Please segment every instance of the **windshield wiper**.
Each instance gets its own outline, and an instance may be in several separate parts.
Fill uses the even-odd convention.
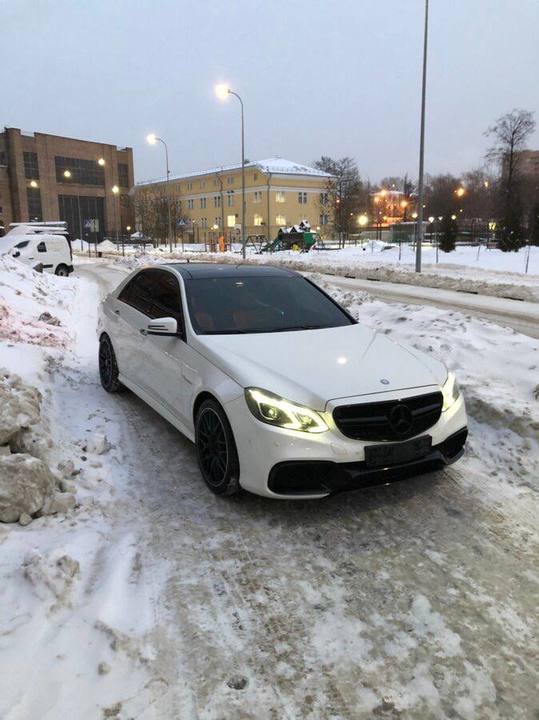
[[[213,335],[234,334],[247,334],[247,331],[239,329],[231,329],[227,330],[215,330],[205,331],[201,334],[209,335]]]
[[[269,330],[261,331],[264,332],[283,332],[299,330],[303,330],[322,329],[328,326],[316,325],[289,325],[291,326],[286,326],[273,328]]]

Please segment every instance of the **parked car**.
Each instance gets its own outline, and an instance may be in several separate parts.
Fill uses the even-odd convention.
[[[71,245],[65,236],[52,234],[32,234],[30,235],[16,235],[17,243],[10,249],[10,255],[30,265],[34,268],[46,272],[53,273],[60,276],[68,276],[73,270]],[[4,240],[10,237],[8,233]]]
[[[155,266],[134,271],[101,304],[98,324],[100,377],[103,387],[111,393],[128,387],[196,444],[199,467],[208,486],[215,494],[231,494],[241,488],[272,498],[320,498],[341,490],[388,482],[443,467],[462,456],[467,434],[466,408],[455,377],[436,359],[391,341],[383,334],[361,324],[311,281],[289,270],[259,266],[192,263]]]

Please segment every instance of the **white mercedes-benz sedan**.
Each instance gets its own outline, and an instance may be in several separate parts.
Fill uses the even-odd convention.
[[[292,271],[272,267],[202,263],[155,265],[134,271],[102,302],[98,329],[100,377],[104,389],[112,393],[127,386],[195,444],[200,471],[211,492],[226,495],[243,489],[272,498],[320,498],[335,492],[386,483],[444,467],[462,456],[467,434],[466,408],[455,377],[439,360],[393,342],[384,335],[358,322],[310,280]]]

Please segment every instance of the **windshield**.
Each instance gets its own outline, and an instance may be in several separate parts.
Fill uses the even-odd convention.
[[[260,276],[189,279],[185,282],[189,313],[196,334],[226,334],[280,332],[335,327],[349,325],[355,322],[345,311],[315,286],[300,276]]]

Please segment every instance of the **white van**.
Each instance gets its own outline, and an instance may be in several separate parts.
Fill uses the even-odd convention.
[[[37,270],[52,273],[61,276],[68,276],[73,270],[71,245],[64,235],[37,233],[35,234],[20,235],[20,239],[10,249],[9,254]],[[2,239],[7,240],[8,236]]]

